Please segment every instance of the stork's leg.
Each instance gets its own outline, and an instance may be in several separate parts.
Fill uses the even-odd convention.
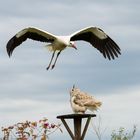
[[[53,65],[52,66],[52,70],[54,68],[59,55],[60,55],[61,51],[60,50],[57,54],[56,58]]]
[[[46,67],[47,71],[50,67],[55,54],[55,51],[54,51],[51,58],[50,62],[47,68]]]

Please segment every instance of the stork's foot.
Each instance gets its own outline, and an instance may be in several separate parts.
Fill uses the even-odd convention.
[[[48,70],[49,70],[50,66],[49,66],[45,69]]]
[[[51,67],[51,71],[55,66],[55,65],[54,63]],[[48,70],[50,69],[50,65],[45,69]]]
[[[51,69],[53,69],[55,66],[56,65],[52,65]]]

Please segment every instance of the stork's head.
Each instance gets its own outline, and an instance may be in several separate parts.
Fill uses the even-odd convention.
[[[77,49],[75,45],[74,41],[70,41],[69,45],[67,46],[70,47],[71,47],[77,50]]]

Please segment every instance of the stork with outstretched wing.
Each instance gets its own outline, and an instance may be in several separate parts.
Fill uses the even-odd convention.
[[[45,31],[41,30],[37,28],[31,27],[29,27],[24,29],[19,32],[13,37],[8,41],[7,46],[7,52],[9,56],[11,56],[14,49],[18,46],[28,38],[34,40],[49,43],[47,46],[53,53],[49,64],[47,68],[47,71],[51,66],[52,70],[54,68],[59,55],[65,48],[70,47],[77,49],[74,43],[75,41],[79,41],[82,40],[90,43],[90,44],[101,52],[105,58],[108,58],[109,60],[114,59],[119,55],[121,54],[119,46],[107,35],[104,31],[99,28],[95,27],[88,27],[74,33],[70,35],[66,36],[57,36]],[[55,54],[57,51],[57,54],[53,65],[51,65]]]

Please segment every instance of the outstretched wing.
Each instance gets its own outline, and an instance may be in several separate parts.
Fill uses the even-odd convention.
[[[110,59],[108,60],[112,59],[115,59],[116,56],[117,58],[119,54],[121,54],[119,46],[102,30],[96,27],[90,27],[83,29],[72,34],[70,40],[72,41],[76,41],[81,40],[86,41],[92,44],[92,46],[99,50],[103,55],[104,57]]]
[[[11,56],[14,49],[18,46],[23,42],[26,41],[27,38],[38,41],[45,42],[53,42],[56,38],[54,35],[49,33],[45,31],[43,31],[39,29],[31,27],[27,27],[29,28],[26,28],[22,30],[19,32],[9,40],[6,47],[7,47],[7,52],[9,56]]]

